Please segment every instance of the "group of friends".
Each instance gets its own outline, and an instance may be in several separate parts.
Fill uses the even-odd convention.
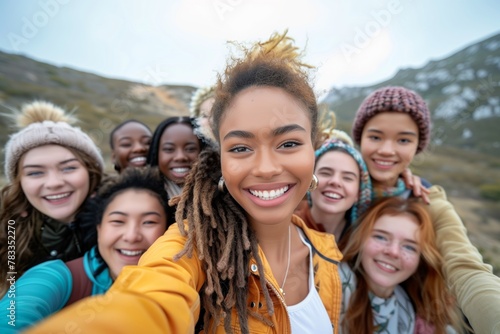
[[[126,120],[109,133],[115,175],[105,175],[101,151],[64,110],[48,102],[38,101],[24,106],[17,116],[19,131],[11,135],[5,149],[5,187],[1,190],[0,259],[3,266],[15,262],[15,268],[0,271],[0,333],[106,332],[135,333],[499,333],[500,281],[468,238],[466,228],[447,198],[444,189],[412,174],[409,167],[416,154],[424,152],[430,142],[431,118],[427,105],[419,94],[403,87],[381,87],[366,97],[355,114],[351,137],[342,131],[322,128],[317,101],[309,76],[310,66],[302,62],[302,54],[285,32],[242,49],[239,57],[232,56],[214,86],[199,89],[192,97],[190,117],[170,117],[158,125],[154,132],[139,120]]]

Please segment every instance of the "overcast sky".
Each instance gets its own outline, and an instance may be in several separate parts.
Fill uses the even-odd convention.
[[[2,0],[0,4],[0,50],[13,53],[19,53],[56,65],[65,66],[106,76],[153,84],[186,84],[196,86],[211,84],[217,72],[223,68],[229,51],[226,40],[250,42],[267,38],[275,31],[280,32],[287,28],[299,47],[306,47],[306,61],[318,67],[315,82],[317,92],[348,85],[370,85],[392,77],[400,68],[421,67],[430,60],[443,58],[471,44],[500,32],[500,1],[496,0],[303,0],[143,0],[139,1],[119,0],[86,1],[82,0]]]

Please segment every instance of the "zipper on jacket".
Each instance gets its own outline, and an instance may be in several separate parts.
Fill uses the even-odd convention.
[[[287,308],[287,305],[282,295],[281,294],[268,279],[264,278],[266,283],[266,286],[269,286],[271,289],[281,302],[285,308],[285,312],[287,317],[288,323],[288,327],[290,330],[291,333],[291,323]]]
[[[285,307],[286,308],[287,306],[285,301],[283,297],[279,291],[273,286],[269,280],[265,279],[266,285],[270,287],[280,300]]]

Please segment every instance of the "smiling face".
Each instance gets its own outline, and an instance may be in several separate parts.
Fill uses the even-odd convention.
[[[418,146],[419,134],[417,125],[409,115],[405,113],[393,112],[383,112],[373,117],[367,122],[362,131],[360,148],[363,159],[366,164],[374,184],[387,187],[392,187],[397,184],[397,180],[401,173],[409,166],[415,155]]]
[[[167,219],[165,211],[158,199],[148,191],[143,190],[129,189],[119,194],[109,203],[104,212],[101,222],[97,227],[98,237],[98,246],[99,252],[109,268],[111,276],[114,280],[125,265],[137,265],[140,257],[154,242],[158,238],[165,232]]]
[[[268,224],[289,223],[292,213],[304,196],[311,182],[314,162],[314,151],[311,138],[311,122],[305,109],[300,102],[282,89],[273,87],[250,87],[238,93],[221,119],[219,135],[221,139],[221,167],[226,186],[233,198],[245,209],[252,224]]]
[[[22,189],[26,197],[32,206],[42,213],[58,221],[65,223],[70,223],[73,219],[81,205],[87,197],[89,193],[89,172],[71,151],[64,147],[57,145],[44,145],[30,150],[24,154],[20,160],[19,165],[21,184]]]
[[[361,254],[361,264],[365,271],[368,284],[372,292],[376,295],[383,298],[387,298],[391,296],[396,286],[403,282],[416,272],[420,261],[421,250],[419,244],[420,237],[419,224],[414,215],[406,214],[388,215],[383,215],[376,220],[371,234],[365,242]]]
[[[311,209],[327,215],[334,214],[345,215],[346,211],[350,209],[358,199],[360,179],[360,170],[358,165],[354,159],[348,154],[344,152],[336,150],[332,150],[325,153],[316,161],[315,174],[319,180],[317,189],[311,192],[311,198],[313,205]]]
[[[122,170],[129,166],[140,167],[146,165],[146,159],[150,144],[152,135],[150,130],[142,124],[137,122],[129,122],[124,125],[115,132],[113,136],[113,144],[112,159],[114,164],[121,170]]]
[[[200,143],[198,137],[193,133],[193,128],[186,124],[178,123],[169,126],[165,129],[160,139],[158,157],[158,163],[161,173],[170,180],[180,185],[184,184],[185,178],[189,173],[193,164],[198,158],[200,151]]]

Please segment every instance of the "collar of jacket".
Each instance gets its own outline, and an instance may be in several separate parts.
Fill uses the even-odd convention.
[[[314,256],[317,255],[322,259],[335,265],[339,264],[343,256],[335,242],[335,238],[332,234],[316,231],[309,228],[300,217],[293,215],[292,218],[292,223],[303,231],[305,242],[310,245],[313,253],[313,262],[314,260]],[[261,248],[259,246],[259,255],[263,262],[265,277],[266,281],[270,283],[272,288],[275,292],[279,291],[279,285],[273,275],[270,267]],[[260,277],[256,259],[252,258],[249,263],[249,272],[252,274]]]

